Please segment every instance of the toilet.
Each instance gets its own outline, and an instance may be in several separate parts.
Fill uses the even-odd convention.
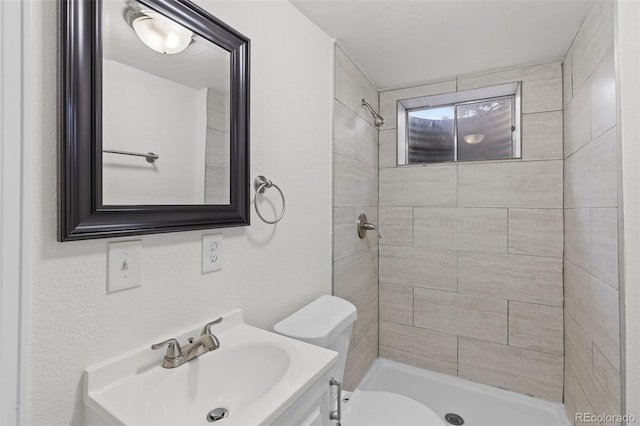
[[[332,372],[333,377],[342,382],[346,363],[347,354],[354,323],[357,317],[357,311],[354,305],[343,299],[334,296],[324,295],[274,325],[274,331],[280,334],[338,352],[338,362]],[[397,393],[378,391],[368,391],[356,389],[347,402],[343,404],[341,426],[442,426],[447,425],[436,413],[422,403]]]

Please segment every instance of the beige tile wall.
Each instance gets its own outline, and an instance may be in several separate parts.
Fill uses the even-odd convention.
[[[402,362],[557,401],[563,398],[563,295],[562,272],[563,234],[563,159],[562,70],[559,62],[475,76],[467,76],[433,84],[380,93],[380,105],[386,120],[379,138],[380,197],[379,218],[383,237],[380,244],[380,355]],[[523,81],[523,160],[396,167],[396,102],[400,99],[499,84],[513,81]],[[603,212],[597,219],[601,230],[610,229],[610,216]],[[602,275],[611,276],[609,262],[601,262]]]
[[[564,60],[564,158],[565,169],[564,186],[565,228],[564,281],[565,304],[564,308],[565,370],[565,406],[569,417],[573,422],[576,413],[619,414],[621,410],[619,293],[618,288],[618,220],[616,114],[615,80],[613,50],[613,3],[595,1]]]
[[[205,176],[204,199],[206,204],[229,204],[230,165],[229,160],[230,151],[229,106],[229,95],[220,94],[208,89],[207,94],[207,123],[205,157]]]
[[[359,239],[356,232],[355,222],[360,213],[365,213],[371,223],[378,223],[378,132],[371,122],[371,115],[361,107],[361,99],[365,98],[374,108],[378,109],[378,95],[376,89],[361,72],[340,47],[335,47],[335,82],[333,124],[334,129],[333,232],[333,293],[352,302],[358,310],[358,318],[355,324],[347,361],[344,383],[346,389],[353,390],[378,355],[379,340],[378,309],[378,240],[375,233],[369,232],[366,239]]]

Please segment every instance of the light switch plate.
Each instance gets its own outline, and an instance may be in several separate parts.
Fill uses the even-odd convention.
[[[223,238],[223,234],[202,235],[202,274],[220,270],[222,269],[222,258]]]
[[[142,240],[132,240],[134,241],[113,242],[108,244],[107,269],[107,293],[111,293],[141,286],[142,258]]]

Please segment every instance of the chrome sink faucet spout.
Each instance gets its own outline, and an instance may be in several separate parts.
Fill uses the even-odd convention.
[[[211,331],[211,326],[222,322],[223,318],[221,317],[204,326],[199,337],[195,339],[192,337],[188,339],[190,341],[182,347],[177,340],[173,338],[152,345],[150,349],[157,350],[167,345],[167,350],[162,363],[163,368],[175,368],[198,357],[203,354],[216,349],[220,348],[220,343],[218,339]]]

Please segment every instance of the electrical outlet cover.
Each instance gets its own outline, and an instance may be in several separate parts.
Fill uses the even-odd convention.
[[[220,270],[222,269],[223,234],[202,235],[202,274]]]

